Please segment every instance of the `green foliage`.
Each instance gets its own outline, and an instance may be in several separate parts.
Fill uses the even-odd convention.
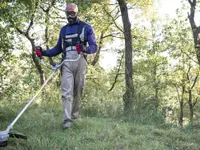
[[[16,27],[23,27],[21,23],[22,22],[28,21],[27,20],[28,16],[30,16],[30,13],[28,9],[27,9],[25,4],[21,3],[13,2],[9,2],[11,3],[4,3],[4,4],[0,10],[0,20],[7,24],[8,23],[14,25]],[[11,10],[13,11],[8,11]]]
[[[119,117],[123,112],[122,110],[123,106],[121,96],[121,94],[116,92],[121,92],[121,88],[116,90],[115,92],[108,92],[109,89],[111,85],[109,78],[106,74],[106,72],[101,68],[97,66],[93,67],[94,66],[88,66],[88,68],[86,84],[82,101],[82,106],[81,111],[82,109],[83,114],[87,114],[89,116],[97,116],[108,117],[110,116],[115,117]]]
[[[0,24],[0,55],[0,101],[1,101],[5,91],[9,86],[9,85],[6,81],[8,76],[11,69],[9,66],[8,62],[12,62],[14,61],[13,56],[11,52],[11,50],[13,46],[11,42],[12,38],[12,36],[8,34],[9,29],[4,27],[4,25]]]
[[[171,93],[170,100],[168,104],[166,104],[172,108],[174,108],[175,116],[179,116],[178,115],[180,108],[177,108],[177,104],[179,104],[182,95],[183,103],[187,103],[189,98],[188,92],[191,88],[194,82],[196,76],[198,75],[199,69],[196,62],[195,50],[193,49],[192,36],[190,32],[187,32],[191,29],[190,28],[187,24],[183,23],[185,22],[184,18],[179,20],[172,20],[172,21],[169,25],[165,27],[166,32],[165,37],[166,41],[166,45],[168,48],[168,55],[169,53],[172,64],[171,62],[169,69],[169,75],[167,80],[170,87],[174,89],[176,92]],[[199,83],[197,80],[196,86],[192,89],[192,101],[194,101],[194,99],[198,99],[199,95],[197,91]],[[184,117],[185,123],[188,123],[189,111],[188,107],[184,105]],[[183,93],[183,87],[185,87],[185,91]],[[172,99],[176,100],[176,102],[172,102]],[[173,24],[173,26],[170,25]]]

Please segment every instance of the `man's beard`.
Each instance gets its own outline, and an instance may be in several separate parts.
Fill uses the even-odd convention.
[[[68,17],[67,19],[69,24],[74,24],[77,20],[77,16],[75,17],[71,18],[73,17]]]

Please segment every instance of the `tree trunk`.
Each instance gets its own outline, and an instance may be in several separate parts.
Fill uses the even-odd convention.
[[[129,20],[128,9],[125,0],[118,0],[118,1],[120,8],[120,12],[121,10],[123,24],[125,41],[125,77],[126,85],[125,83],[126,89],[126,91],[123,97],[124,103],[124,114],[126,115],[131,114],[133,109],[134,91],[132,76],[132,42],[131,25]]]
[[[158,110],[159,104],[158,94],[159,92],[158,86],[156,84],[157,87],[155,89],[155,106],[156,110]]]
[[[101,50],[103,41],[104,32],[101,32],[101,34],[98,48],[97,52],[94,59],[91,64],[92,65],[94,66],[99,60]]]
[[[183,107],[184,97],[185,89],[185,85],[182,85],[182,89],[181,98],[179,102],[180,108],[179,116],[178,123],[181,128],[183,127],[183,109],[184,105]]]
[[[180,107],[179,118],[178,123],[181,128],[183,127],[183,99],[181,99],[181,101],[179,103]]]
[[[192,67],[189,67],[187,73],[187,82],[191,83],[193,81],[192,85],[191,86],[188,91],[188,98],[189,112],[189,116],[190,122],[193,126],[193,112],[194,110],[193,109],[197,101],[196,102],[194,101],[193,103],[193,98],[192,91],[196,84],[197,83],[199,74],[197,74],[194,80],[190,78],[190,74],[189,76],[191,68]]]
[[[153,81],[154,97],[155,109],[157,110],[159,106],[159,101],[158,97],[159,89],[159,85],[157,77],[157,65],[154,61],[153,64],[154,62],[153,66],[152,70],[153,69],[152,73]],[[155,48],[153,51],[153,55],[155,55]]]
[[[31,38],[29,34],[28,30],[25,32],[24,32],[18,28],[16,28],[17,31],[24,36],[30,41],[32,48],[32,58],[37,69],[40,75],[40,84],[42,85],[44,82],[44,73],[40,64],[37,58],[36,57],[34,50],[35,52],[35,44],[34,39]]]
[[[50,12],[51,8],[55,5],[56,0],[51,0],[50,4],[49,5],[46,9],[46,10],[43,8],[42,8],[45,13],[45,37],[46,49],[49,49],[49,31],[50,17]],[[51,65],[52,63],[53,65],[53,61],[52,57],[48,57]]]
[[[30,33],[30,31],[34,23],[34,19],[36,10],[34,10],[33,15],[32,13],[31,17],[28,27],[26,31],[23,31],[19,28],[17,27],[19,26],[15,26],[15,21],[10,18],[10,22],[13,26],[20,34],[24,36],[30,41],[32,48],[32,58],[40,75],[40,84],[42,85],[44,82],[44,73],[40,64],[37,58],[36,57],[34,50],[35,52],[35,43],[33,38],[31,38]],[[38,1],[36,1],[35,3],[35,7],[36,9],[38,5]]]
[[[194,19],[196,7],[196,0],[190,1],[192,0],[188,0],[189,3],[191,7],[190,8],[190,14],[188,16],[190,23],[193,35],[195,49],[196,51],[196,56],[199,64],[200,66],[200,27],[197,27]]]
[[[193,121],[193,109],[192,96],[192,90],[189,90],[189,94],[188,92],[189,96],[188,102],[190,113],[189,117],[190,115],[190,122],[192,125]]]
[[[41,66],[37,58],[36,57],[35,53],[34,50],[35,52],[35,47],[34,40],[29,39],[30,43],[31,41],[32,49],[32,58],[37,69],[39,73],[40,77],[40,84],[43,85],[44,81],[44,71],[43,71]]]

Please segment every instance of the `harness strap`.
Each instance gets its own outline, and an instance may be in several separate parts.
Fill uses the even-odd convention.
[[[81,36],[83,29],[86,24],[85,22],[79,20],[77,33],[78,35],[78,39],[77,44],[82,44],[86,46],[86,42],[84,42],[84,39],[81,40],[80,34]],[[64,36],[66,36],[64,33],[64,31],[61,36],[62,36],[62,44],[63,58],[67,57],[66,56],[66,52],[68,51],[71,51],[76,50],[76,46],[73,46],[65,47],[65,51],[64,48],[64,43],[63,45],[64,41],[63,40]],[[65,27],[65,31],[66,29],[68,25],[66,25]]]
[[[65,48],[66,51],[64,52],[69,51],[76,50],[76,46],[69,46]]]

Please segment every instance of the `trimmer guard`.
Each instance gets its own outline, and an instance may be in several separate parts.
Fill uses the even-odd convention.
[[[9,134],[7,130],[3,130],[5,131],[0,131],[0,147],[6,146],[7,145],[7,141],[9,136]]]

